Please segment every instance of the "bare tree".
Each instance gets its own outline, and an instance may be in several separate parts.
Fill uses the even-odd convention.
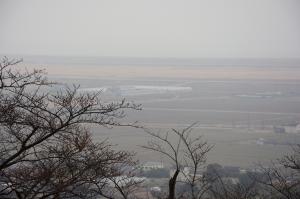
[[[143,148],[148,149],[161,154],[168,158],[174,165],[175,171],[173,175],[169,180],[169,190],[168,199],[174,199],[176,191],[176,184],[178,176],[181,173],[185,178],[184,183],[188,184],[190,188],[190,192],[189,198],[200,198],[206,190],[207,183],[203,180],[202,175],[199,175],[199,171],[206,161],[206,157],[207,153],[211,150],[213,146],[204,141],[201,136],[192,136],[192,131],[194,124],[190,126],[181,130],[172,129],[172,132],[161,133],[157,133],[147,130],[145,132],[152,136],[152,140],[150,140],[146,146],[142,146]],[[184,168],[191,168],[192,172],[188,174],[183,172]]]
[[[121,119],[125,116],[124,109],[132,109],[139,110],[140,106],[123,100],[119,102],[105,102],[101,100],[100,93],[78,93],[78,87],[60,89],[54,92],[52,88],[58,86],[46,79],[42,70],[27,71],[18,69],[17,64],[21,61],[11,60],[4,57],[0,64],[0,198],[7,198],[87,198],[91,198],[98,194],[107,186],[105,179],[120,175],[119,164],[133,164],[132,155],[125,151],[114,151],[106,140],[99,143],[93,142],[85,124],[91,124],[108,127],[119,126],[127,126],[136,127],[136,124],[121,123]]]
[[[300,166],[299,168],[300,162],[300,145],[292,147],[292,155],[286,155],[282,158],[274,162],[272,162],[272,166],[268,167],[263,166],[259,164],[259,174],[251,176],[256,180],[256,182],[261,184],[271,198],[284,198],[289,199],[300,198]]]
[[[279,160],[280,164],[284,166],[286,168],[292,169],[296,171],[296,172],[300,172],[300,144],[297,145],[292,147],[292,154],[288,155],[286,155],[282,158]]]
[[[208,189],[208,194],[207,194],[209,198],[220,199],[252,199],[263,198],[259,194],[259,189],[258,189],[256,181],[250,178],[248,183],[234,182],[233,182],[229,179],[228,179],[223,175],[216,169],[212,168],[213,170],[213,177],[209,177],[210,179],[210,185]]]
[[[101,190],[101,194],[100,195],[104,196],[106,198],[116,198],[131,199],[135,199],[139,198],[136,195],[138,191],[138,190],[143,188],[142,186],[145,179],[140,177],[136,177],[137,168],[136,166],[136,162],[128,161],[123,161],[117,165],[117,167],[115,175],[111,175],[104,179],[106,185],[105,189],[99,189]]]

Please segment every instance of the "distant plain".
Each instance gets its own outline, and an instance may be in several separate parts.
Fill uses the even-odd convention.
[[[155,94],[128,95],[124,93],[116,96],[102,94],[105,100],[114,100],[124,98],[142,105],[142,111],[128,111],[124,121],[137,121],[141,124],[156,131],[160,130],[164,132],[172,128],[182,128],[197,122],[193,133],[203,135],[204,139],[215,146],[208,156],[208,163],[216,162],[225,165],[231,165],[245,167],[250,167],[259,162],[266,164],[288,152],[292,145],[300,142],[300,134],[294,133],[276,134],[273,130],[274,126],[292,125],[300,123],[300,67],[252,67],[248,66],[234,67],[227,66],[221,67],[207,67],[163,66],[159,67],[143,66],[105,66],[89,65],[85,66],[55,65],[42,65],[48,73],[49,79],[68,84],[80,84],[82,88],[117,87],[126,85],[159,86],[178,86],[191,87],[193,91],[180,92],[168,91]],[[91,127],[96,139],[108,138],[117,148],[135,151],[141,162],[150,160],[159,161],[163,158],[159,155],[145,150],[138,146],[144,144],[150,139],[141,129],[122,127],[111,129]],[[40,67],[36,65],[25,64],[27,68]],[[259,144],[258,140],[263,140],[265,144]]]

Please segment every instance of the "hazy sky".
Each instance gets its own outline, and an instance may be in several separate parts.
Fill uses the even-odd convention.
[[[286,58],[291,57],[300,58],[300,0],[25,0],[0,0],[0,54],[26,54],[100,56],[163,57],[272,57]]]

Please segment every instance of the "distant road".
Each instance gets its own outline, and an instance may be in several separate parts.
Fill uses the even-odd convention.
[[[250,111],[245,111],[231,110],[227,110],[209,109],[195,109],[177,108],[156,108],[146,107],[142,109],[144,110],[157,111],[170,111],[183,112],[181,111],[188,112],[207,112],[224,113],[234,113],[251,114],[256,114],[273,115],[287,115],[300,116],[300,113],[295,113],[277,112],[268,112]]]

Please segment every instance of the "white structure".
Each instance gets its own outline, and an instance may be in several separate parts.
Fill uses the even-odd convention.
[[[265,139],[263,138],[258,138],[260,139],[256,140],[256,144],[259,145],[264,145],[265,141]]]
[[[152,187],[151,186],[150,191],[155,192],[161,192],[161,188],[156,186],[157,187]]]
[[[300,133],[300,125],[299,123],[296,127],[296,133]]]
[[[141,164],[141,169],[145,170],[160,169],[164,168],[164,166],[162,162],[148,162],[144,163],[142,166]]]
[[[192,174],[191,172],[190,174],[190,168],[188,167],[184,167],[182,171],[178,174],[177,179],[177,181],[182,182],[187,182],[190,178],[191,180]],[[174,177],[173,176],[176,170],[175,169],[171,169],[173,170],[170,170],[170,177]],[[200,174],[196,174],[197,177],[202,177],[202,175]]]

